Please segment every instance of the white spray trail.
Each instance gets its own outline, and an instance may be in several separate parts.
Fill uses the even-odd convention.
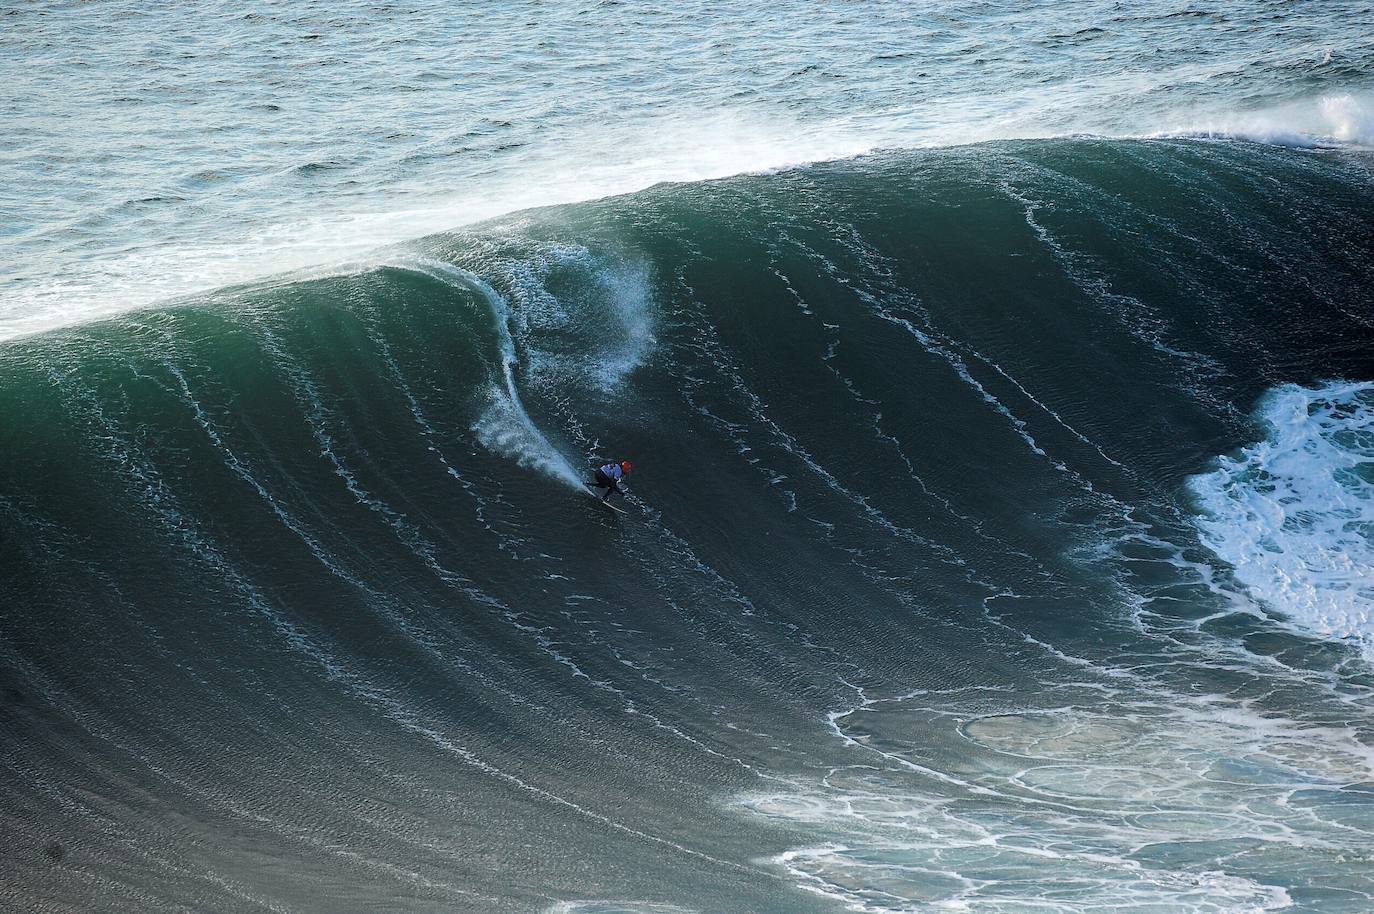
[[[518,361],[515,344],[508,325],[510,314],[505,298],[478,276],[451,264],[428,258],[417,258],[395,264],[461,288],[477,291],[488,303],[500,341],[500,376],[488,391],[489,406],[472,428],[482,444],[493,451],[516,460],[519,465],[537,470],[577,490],[582,490],[582,479],[567,458],[557,450],[531,419],[520,398],[515,381],[514,368]]]

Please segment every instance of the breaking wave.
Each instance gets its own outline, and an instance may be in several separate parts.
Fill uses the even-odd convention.
[[[1360,152],[1244,143],[1073,138],[880,153],[516,214],[407,243],[345,273],[265,281],[0,346],[0,796],[4,898],[22,910],[623,912],[1024,911],[1326,911],[1374,906],[1369,589],[1374,379],[1374,200]],[[598,459],[635,460],[623,517],[573,493]]]

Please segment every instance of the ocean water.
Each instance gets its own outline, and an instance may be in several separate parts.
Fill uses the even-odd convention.
[[[808,914],[812,912],[1369,912],[1374,906],[1374,8],[1355,3],[807,4],[784,2],[655,6],[627,3],[141,5],[25,2],[0,11],[0,650],[0,909],[27,912],[528,912],[542,914]],[[579,489],[597,459],[634,460],[623,517],[596,507]]]

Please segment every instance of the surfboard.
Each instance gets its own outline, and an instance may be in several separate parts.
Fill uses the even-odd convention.
[[[590,497],[603,506],[619,514],[628,516],[628,512],[611,504],[607,500],[603,500],[597,492],[592,484],[584,482],[583,485]]]

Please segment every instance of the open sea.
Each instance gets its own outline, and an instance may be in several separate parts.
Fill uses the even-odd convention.
[[[1374,912],[1374,5],[1343,0],[1086,0],[1082,2],[501,2],[16,2],[0,8],[0,911],[17,914],[1113,914]],[[605,459],[635,461],[620,516],[593,504],[580,483]]]

